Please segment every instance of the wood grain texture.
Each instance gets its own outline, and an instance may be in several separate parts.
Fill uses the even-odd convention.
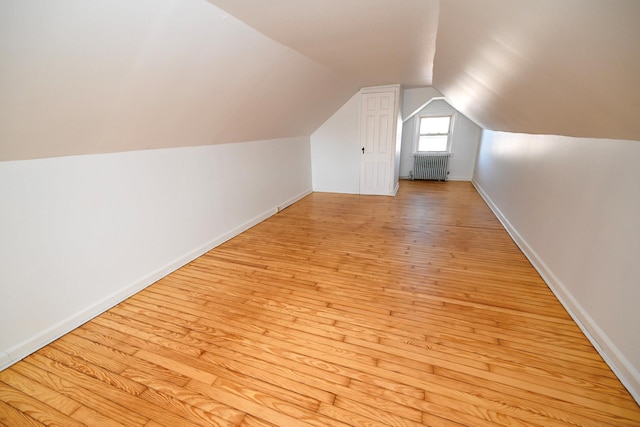
[[[402,182],[397,198],[314,193],[248,231],[218,247],[46,347],[0,373],[0,425],[211,426],[549,426],[640,426],[640,408],[605,364],[469,183]]]

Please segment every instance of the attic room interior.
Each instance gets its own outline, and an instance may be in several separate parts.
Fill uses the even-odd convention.
[[[631,0],[7,0],[0,3],[0,426],[46,425],[131,426],[640,426],[640,167],[640,2]],[[424,153],[446,158],[444,182],[421,179],[418,161]],[[447,117],[444,131],[424,130],[427,119]]]

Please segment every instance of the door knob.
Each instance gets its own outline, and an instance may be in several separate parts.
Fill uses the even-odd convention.
[[[362,147],[362,152],[364,155],[365,151],[365,147]]]

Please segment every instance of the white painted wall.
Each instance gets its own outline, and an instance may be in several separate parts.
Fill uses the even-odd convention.
[[[314,191],[359,194],[360,164],[361,158],[359,135],[360,93],[358,92],[337,111],[311,135],[311,157],[313,184]]]
[[[402,148],[402,138],[404,122],[403,117],[405,105],[404,104],[404,91],[400,88],[398,95],[398,102],[395,132],[394,139],[394,162],[393,166],[394,170],[394,194],[396,194],[399,187],[401,154]]]
[[[444,100],[434,100],[404,123],[402,138],[402,150],[400,168],[400,177],[408,178],[410,172],[413,168],[413,153],[416,136],[416,128],[417,118],[421,115],[453,114],[454,118],[454,126],[451,137],[451,145],[450,149],[452,154],[449,165],[449,179],[469,181],[472,179],[482,129],[462,114],[458,112]]]
[[[307,194],[311,189],[309,139],[302,137],[256,142],[53,158],[48,159],[0,162],[0,325],[0,369],[17,360],[227,239],[271,215],[284,206]]]
[[[350,99],[311,135],[311,147],[313,186],[314,191],[359,194],[360,147],[359,136],[359,93],[355,93]],[[417,88],[401,90],[399,103],[400,117],[416,113],[419,108],[435,97],[442,95],[432,87]],[[411,153],[405,150],[405,135],[408,131],[407,123],[399,120],[397,126],[402,135],[400,149],[396,156],[396,168],[394,174],[394,179],[408,175],[408,171],[403,175],[402,159]],[[467,120],[477,133],[475,141],[479,141],[480,129],[471,122]],[[470,171],[466,180],[471,179],[475,157],[474,150]],[[471,132],[464,127],[468,124],[462,124],[462,135],[467,135]],[[469,166],[461,160],[462,168]]]
[[[403,90],[402,111],[402,117],[405,122],[410,116],[416,113],[424,107],[427,102],[434,98],[442,97],[443,95],[434,88],[429,86],[430,87],[424,87],[405,89]]]
[[[473,181],[522,249],[635,397],[640,402],[640,280],[640,167],[640,142],[631,141],[519,134],[484,131]]]

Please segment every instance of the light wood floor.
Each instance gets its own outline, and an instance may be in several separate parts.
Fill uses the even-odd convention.
[[[180,426],[240,425],[245,426],[347,425],[520,426],[640,426],[640,409],[605,364],[494,217],[469,183],[403,182],[396,198],[315,193],[198,259],[0,374],[0,421],[1,425]]]

